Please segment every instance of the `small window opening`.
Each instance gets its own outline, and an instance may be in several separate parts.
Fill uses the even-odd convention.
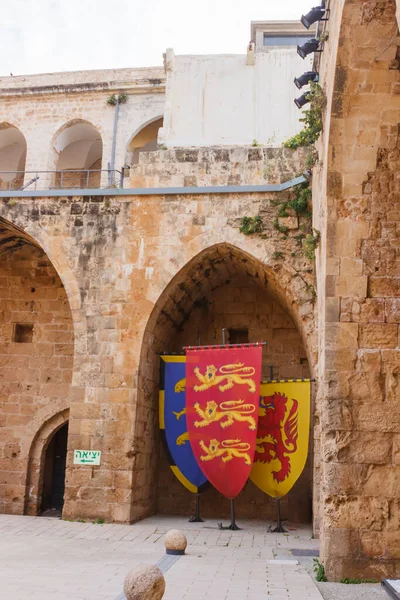
[[[229,329],[229,343],[232,344],[239,344],[248,343],[249,341],[248,333],[248,329]]]
[[[33,339],[33,324],[20,324],[16,323],[14,329],[14,342],[21,343],[31,343]]]

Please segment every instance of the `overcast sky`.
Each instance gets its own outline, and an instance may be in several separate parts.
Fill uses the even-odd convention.
[[[250,20],[263,20],[299,19],[302,13],[319,3],[314,0],[172,0],[4,0],[0,24],[0,75],[37,73],[72,70],[151,66],[162,65],[162,54],[167,47],[172,47],[176,54],[243,53],[250,38]]]

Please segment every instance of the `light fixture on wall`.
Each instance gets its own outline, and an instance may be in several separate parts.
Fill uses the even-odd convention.
[[[299,44],[297,47],[297,52],[301,57],[301,58],[305,59],[305,57],[312,53],[322,52],[322,49],[320,47],[320,41],[315,38],[311,38],[306,42],[300,46]]]
[[[299,89],[311,82],[318,82],[319,80],[319,76],[318,72],[314,71],[308,71],[299,77],[294,79],[294,83],[297,87]]]
[[[329,10],[326,9],[322,4],[321,6],[313,7],[306,15],[302,15],[300,20],[303,25],[308,29],[315,23],[321,21],[327,21],[326,15],[329,14]]]
[[[299,109],[306,105],[309,101],[310,103],[310,93],[308,92],[297,98],[294,101],[294,102],[297,107]]]

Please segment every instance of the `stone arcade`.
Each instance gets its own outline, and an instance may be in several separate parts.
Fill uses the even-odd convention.
[[[292,79],[306,70],[293,45],[274,46],[274,35],[301,36],[305,33],[296,25],[253,24],[254,43],[242,57],[177,57],[167,50],[164,68],[132,69],[1,78],[2,122],[0,132],[0,510],[9,514],[39,514],[48,508],[63,507],[64,518],[89,518],[128,523],[158,512],[187,514],[193,500],[173,477],[159,448],[157,425],[158,354],[198,341],[218,342],[221,326],[228,328],[231,341],[266,339],[264,376],[273,363],[277,377],[316,377],[312,443],[306,471],[283,503],[284,514],[299,522],[313,520],[315,533],[321,537],[322,558],[329,578],[400,576],[400,360],[399,341],[400,305],[399,204],[400,41],[394,0],[338,0],[330,3],[329,38],[315,64],[327,97],[323,132],[317,144],[320,161],[313,171],[313,225],[322,234],[314,265],[298,251],[301,223],[296,216],[282,217],[276,229],[277,201],[287,198],[284,183],[293,181],[302,169],[307,151],[282,149],[280,143],[300,129]],[[237,516],[273,518],[274,504],[249,482],[237,501]],[[244,236],[239,230],[242,216],[261,216],[264,226],[263,235]],[[223,517],[230,508],[212,492],[204,496],[204,514]],[[73,464],[76,449],[101,451],[101,465]],[[282,86],[265,85],[278,64]],[[214,90],[223,89],[224,121]],[[286,119],[272,117],[276,105],[285,108]],[[234,73],[242,83],[240,95],[231,78]]]

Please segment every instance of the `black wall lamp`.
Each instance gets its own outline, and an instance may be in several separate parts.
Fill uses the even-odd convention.
[[[306,93],[302,95],[298,98],[294,100],[294,102],[298,109],[302,108],[304,106],[308,103],[310,102],[310,92],[306,92]]]
[[[299,77],[294,79],[294,82],[298,89],[300,89],[311,82],[315,82],[316,84],[319,80],[319,76],[318,72],[314,71],[308,71]]]
[[[298,45],[297,48],[297,52],[301,57],[301,58],[305,59],[305,57],[312,53],[319,53],[323,51],[320,47],[320,41],[315,38],[312,38],[306,42],[302,45]]]
[[[315,23],[321,21],[327,21],[329,18],[325,16],[329,14],[329,9],[326,9],[324,5],[312,8],[306,15],[301,15],[301,21],[304,26],[308,29]]]

